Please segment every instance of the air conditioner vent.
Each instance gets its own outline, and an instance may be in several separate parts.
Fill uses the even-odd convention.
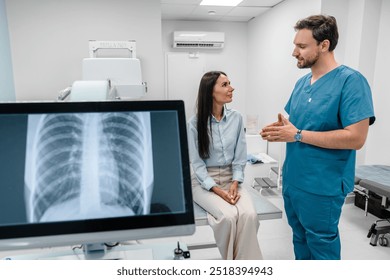
[[[222,48],[222,43],[176,43],[175,47],[178,48]]]
[[[173,48],[187,48],[210,49],[220,49],[224,47],[224,32],[206,32],[184,31],[175,31],[173,35]]]

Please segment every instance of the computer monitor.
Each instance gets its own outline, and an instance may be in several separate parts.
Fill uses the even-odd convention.
[[[188,235],[195,231],[184,106],[183,101],[104,101],[100,102],[28,102],[0,104],[0,250],[5,250],[85,244],[90,245],[141,239]]]

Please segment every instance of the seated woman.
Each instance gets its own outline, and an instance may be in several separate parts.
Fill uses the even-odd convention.
[[[208,221],[213,230],[216,243],[223,259],[263,259],[257,238],[257,233],[259,226],[257,215],[250,196],[244,188],[240,186],[244,179],[244,172],[247,156],[243,119],[239,112],[227,108],[226,104],[232,102],[234,88],[230,85],[230,81],[225,73],[218,71],[212,71],[204,74],[200,83],[197,104],[197,113],[188,121],[189,144],[190,156],[193,169],[192,182],[193,200],[208,212]]]

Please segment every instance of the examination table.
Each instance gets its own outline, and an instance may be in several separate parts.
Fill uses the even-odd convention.
[[[383,246],[390,246],[390,213],[389,209],[390,203],[389,204],[390,192],[390,166],[384,165],[363,165],[357,167],[355,173],[355,205],[365,210],[365,215],[369,212],[382,219],[376,221],[371,227],[367,237],[371,237],[370,244],[376,246],[379,240],[379,244]],[[364,206],[362,208],[362,202],[364,202]]]

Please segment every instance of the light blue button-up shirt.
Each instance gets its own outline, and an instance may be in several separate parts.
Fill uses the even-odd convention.
[[[207,167],[232,166],[233,175],[232,179],[242,183],[244,179],[244,170],[246,165],[247,153],[243,119],[240,113],[234,110],[225,108],[223,118],[219,121],[213,117],[211,122],[212,130],[212,138],[210,144],[210,157],[207,159],[203,159],[199,156],[198,147],[197,116],[193,116],[188,123],[188,140],[190,157],[192,166],[194,173],[201,184],[206,190],[210,190],[212,187],[217,185],[215,181],[208,175]]]

